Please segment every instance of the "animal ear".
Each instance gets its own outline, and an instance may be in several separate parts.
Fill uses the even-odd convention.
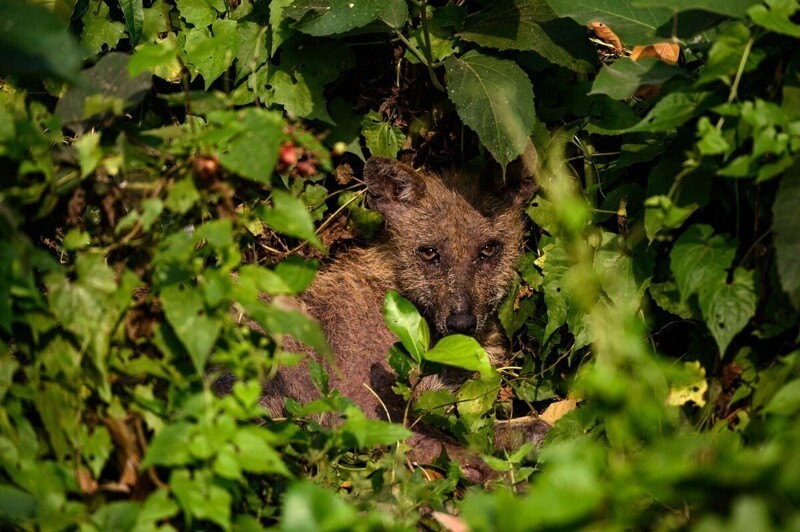
[[[373,206],[385,216],[389,215],[398,210],[416,203],[424,195],[426,187],[422,177],[411,167],[390,158],[376,156],[370,158],[366,163],[363,176],[365,182],[370,193],[370,199]]]
[[[505,201],[515,207],[519,207],[532,197],[539,187],[537,171],[538,167],[538,156],[533,144],[529,141],[523,154],[507,165],[504,177],[501,165],[492,160],[483,169],[480,176],[481,185],[487,190],[494,191]]]

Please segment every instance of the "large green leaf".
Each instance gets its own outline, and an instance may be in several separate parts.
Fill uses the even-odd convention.
[[[432,348],[423,354],[424,360],[471,371],[478,371],[483,378],[490,378],[494,371],[487,353],[481,345],[472,337],[457,334],[444,337]]]
[[[597,75],[593,83],[590,94],[606,94],[612,98],[622,100],[631,96],[641,87],[645,85],[660,85],[674,76],[684,74],[683,70],[653,58],[645,58],[639,61],[633,61],[629,58],[623,57],[608,66],[604,66]]]
[[[161,290],[159,297],[167,320],[189,354],[197,372],[203,373],[205,366],[205,362],[216,342],[221,330],[221,320],[209,316],[204,304],[202,291],[197,287],[186,284],[180,285],[171,285]]]
[[[93,7],[87,10],[82,19],[84,25],[81,35],[81,44],[86,50],[92,54],[99,54],[105,46],[107,50],[113,50],[125,33],[125,27],[121,22],[114,21],[109,18],[109,8],[105,3],[99,2],[97,9]]]
[[[471,51],[461,57],[450,56],[446,61],[447,77],[447,92],[463,122],[475,131],[483,144],[503,167],[522,154],[535,125],[535,112],[532,86],[525,72],[512,61],[494,58],[475,51]]]
[[[367,147],[372,156],[384,156],[394,158],[396,157],[406,138],[402,131],[397,127],[383,120],[380,114],[374,111],[370,111],[363,119],[361,132],[365,139]]]
[[[305,33],[316,36],[325,36],[338,34],[362,27],[376,20],[385,13],[390,13],[391,6],[398,0],[297,0],[289,6],[283,8],[283,15],[297,20],[293,27]]]
[[[664,8],[671,9],[676,12],[695,10],[700,10],[736,18],[742,18],[746,16],[748,8],[759,0],[728,0],[724,1],[712,0],[633,0],[634,7],[641,8]]]
[[[317,236],[311,216],[305,204],[299,199],[286,192],[279,190],[273,190],[272,195],[273,204],[272,208],[259,209],[258,213],[260,218],[270,227],[283,234],[305,240],[321,251],[326,250]]]
[[[401,425],[380,420],[368,419],[362,411],[355,407],[349,407],[345,413],[348,420],[340,427],[347,444],[360,448],[367,448],[382,445],[391,445],[407,438],[412,434],[408,429]]]
[[[593,22],[600,22],[608,26],[621,40],[624,45],[629,46],[651,42],[656,29],[672,19],[673,9],[659,8],[634,7],[629,0],[548,0],[549,4],[559,16],[572,18],[581,24],[586,25]]]
[[[401,296],[397,292],[391,291],[385,295],[383,311],[384,319],[389,329],[398,337],[405,348],[417,362],[421,361],[430,344],[430,330],[426,321],[419,313],[412,303]]]
[[[513,50],[534,51],[550,61],[579,72],[593,72],[596,61],[596,54],[590,45],[584,28],[570,19],[559,18],[544,0],[502,0],[490,4],[488,8],[468,17],[465,22],[463,31],[458,34],[462,39],[476,43],[482,46],[504,50]]]
[[[699,293],[704,287],[711,286],[725,280],[726,276],[735,255],[737,245],[735,241],[730,241],[722,235],[715,235],[713,227],[703,224],[699,224],[690,226],[674,244],[670,257],[670,263],[681,297],[682,304],[690,295]]]
[[[0,4],[0,19],[3,25],[0,34],[0,75],[15,74],[44,75],[75,82],[79,80],[78,73],[84,53],[67,29],[61,19],[41,7],[29,5],[21,0],[3,0]]]
[[[639,308],[642,297],[649,284],[653,275],[654,263],[652,254],[647,252],[635,253],[628,249],[624,238],[620,235],[603,231],[601,247],[596,250],[593,264],[595,273],[599,276],[600,285],[611,301],[621,308],[627,308],[633,313]]]
[[[47,9],[59,17],[64,23],[64,27],[68,27],[78,0],[29,0],[28,3],[46,8]]]
[[[773,207],[772,227],[774,238],[778,273],[783,290],[787,293],[795,308],[800,309],[800,159],[784,176],[780,184]]]
[[[724,355],[727,347],[735,336],[744,328],[755,313],[758,298],[755,288],[754,272],[736,268],[734,272],[733,280],[730,284],[726,283],[724,278],[718,280],[715,284],[704,286],[701,290],[699,296],[699,303],[703,317],[719,348],[720,354]]]
[[[143,0],[119,0],[119,5],[123,13],[132,47],[136,46],[142,35],[144,21]]]
[[[218,153],[219,160],[227,169],[253,181],[267,185],[277,162],[279,149],[284,139],[283,127],[284,123],[280,113],[250,107],[237,112],[221,111],[209,113],[208,120],[221,126],[231,127],[235,132],[227,143],[227,147]]]
[[[294,483],[288,490],[283,500],[281,530],[288,532],[301,531],[340,531],[356,529],[359,522],[363,523],[359,517],[357,511],[334,493],[308,481]]]
[[[333,121],[328,112],[322,84],[310,70],[302,68],[295,68],[280,66],[276,68],[271,68],[267,82],[272,88],[271,95],[267,103],[280,103],[291,117],[301,117],[309,119],[318,119],[333,125]]]
[[[800,4],[795,0],[766,0],[766,6],[760,3],[751,7],[747,12],[751,19],[761,26],[773,31],[797,38],[800,37],[800,24],[795,23],[797,20],[796,15],[800,8]]]
[[[206,90],[226,70],[230,67],[237,55],[239,46],[239,38],[236,21],[228,19],[219,19],[214,22],[211,32],[205,28],[196,28],[187,32],[185,49],[187,57],[198,73],[203,76]]]

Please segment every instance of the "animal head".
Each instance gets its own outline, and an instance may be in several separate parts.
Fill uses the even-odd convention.
[[[413,302],[434,327],[439,336],[456,333],[472,335],[480,338],[490,318],[515,276],[517,260],[521,252],[524,225],[520,211],[535,189],[533,173],[524,170],[530,166],[518,163],[510,167],[504,179],[499,172],[485,172],[480,178],[455,172],[434,175],[418,171],[395,160],[382,157],[373,157],[366,164],[364,174],[372,205],[384,215],[388,239],[388,246],[394,257],[399,292]]]

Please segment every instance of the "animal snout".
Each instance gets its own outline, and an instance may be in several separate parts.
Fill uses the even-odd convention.
[[[474,314],[468,313],[454,313],[449,316],[446,321],[446,325],[449,332],[465,334],[469,335],[475,332],[477,324],[477,320]]]

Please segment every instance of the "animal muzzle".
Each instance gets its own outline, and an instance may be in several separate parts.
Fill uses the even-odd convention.
[[[474,314],[467,312],[462,312],[460,313],[456,313],[450,314],[446,320],[446,326],[449,333],[457,333],[471,335],[476,331],[477,323],[477,319]]]

